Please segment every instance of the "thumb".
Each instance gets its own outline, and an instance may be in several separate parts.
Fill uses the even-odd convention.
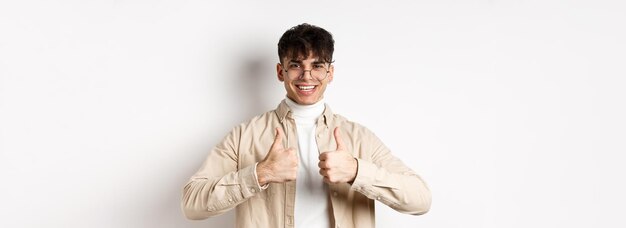
[[[334,135],[337,146],[337,151],[345,149],[343,141],[340,136],[340,132],[339,127],[336,127],[334,130]]]
[[[275,138],[273,143],[271,147],[272,151],[274,149],[282,149],[283,147],[282,143],[282,139],[283,133],[281,129],[277,127],[275,130],[276,132]]]

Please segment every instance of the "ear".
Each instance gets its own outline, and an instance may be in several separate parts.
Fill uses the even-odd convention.
[[[283,82],[284,80],[284,74],[283,74],[284,72],[281,64],[279,63],[277,63],[276,66],[277,76],[279,81]]]
[[[329,70],[329,74],[328,79],[329,77],[329,83],[332,82],[332,81],[334,77],[334,65],[331,64]]]

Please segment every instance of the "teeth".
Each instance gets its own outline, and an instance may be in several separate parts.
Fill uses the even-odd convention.
[[[301,90],[310,90],[314,88],[314,86],[299,86],[297,87]]]

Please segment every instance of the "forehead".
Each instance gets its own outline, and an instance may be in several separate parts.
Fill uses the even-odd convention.
[[[288,57],[290,56],[288,56],[283,59],[283,62],[288,63],[288,62],[305,63],[314,63],[325,62],[319,58],[319,56],[313,54],[309,54],[309,56],[305,58],[303,55],[295,56]]]

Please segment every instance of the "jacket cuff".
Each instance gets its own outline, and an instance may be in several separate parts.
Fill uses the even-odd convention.
[[[354,190],[358,190],[369,187],[370,186],[374,183],[376,175],[378,168],[377,166],[367,161],[357,158],[358,165],[357,170],[357,174],[351,187]]]
[[[256,174],[256,164],[255,164],[242,169],[237,173],[239,173],[240,183],[242,183],[241,187],[241,191],[244,198],[248,198],[262,191],[262,189],[258,182]]]

